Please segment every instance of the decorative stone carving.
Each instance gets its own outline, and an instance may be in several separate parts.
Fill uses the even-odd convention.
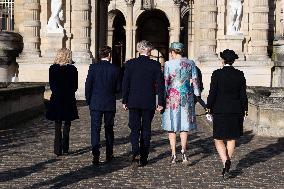
[[[125,0],[126,4],[129,5],[133,5],[135,2],[135,0]]]
[[[63,28],[61,24],[60,23],[63,19],[62,1],[63,0],[51,0],[51,17],[49,19],[47,28],[47,32],[50,33],[63,33]]]
[[[154,5],[154,1],[152,0],[143,0],[141,1],[142,3],[142,9],[147,10],[149,10],[153,9]]]
[[[227,35],[234,35],[243,34],[240,31],[242,10],[242,0],[229,0],[229,7],[230,5],[229,14],[229,24],[227,30]]]
[[[175,5],[179,5],[185,0],[173,0]]]

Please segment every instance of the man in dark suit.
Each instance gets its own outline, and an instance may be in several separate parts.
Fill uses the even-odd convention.
[[[130,137],[131,142],[132,146],[132,154],[133,152],[132,162],[134,166],[138,165],[139,159],[142,166],[146,165],[148,162],[148,157],[150,144],[151,134],[151,123],[156,109],[157,111],[161,111],[163,108],[163,87],[164,85],[162,77],[161,67],[159,62],[150,59],[149,56],[152,49],[152,45],[147,41],[142,41],[137,44],[137,49],[141,55],[139,57],[131,60],[127,61],[125,67],[125,71],[122,85],[123,107],[125,110],[129,110],[129,126],[131,130]],[[156,107],[156,92],[158,95],[158,104]]]
[[[91,137],[93,160],[93,165],[99,165],[100,149],[100,135],[102,120],[103,115],[104,117],[105,136],[106,142],[106,161],[111,161],[113,157],[113,153],[114,131],[113,133],[114,120],[116,109],[116,93],[120,92],[121,81],[120,83],[119,69],[114,65],[110,63],[111,57],[111,47],[105,46],[99,50],[100,62],[90,65],[85,85],[85,89],[86,101],[89,106],[90,110],[91,118]]]

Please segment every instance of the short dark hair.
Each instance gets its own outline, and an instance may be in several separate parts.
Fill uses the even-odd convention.
[[[101,58],[105,58],[109,56],[109,55],[112,51],[112,48],[108,46],[104,46],[100,48],[99,51],[99,56],[100,60]]]

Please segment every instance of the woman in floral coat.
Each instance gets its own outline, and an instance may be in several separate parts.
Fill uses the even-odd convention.
[[[171,163],[176,163],[176,132],[180,132],[181,144],[182,148],[181,152],[183,165],[188,163],[187,157],[185,152],[186,148],[188,132],[192,130],[196,129],[196,118],[195,114],[194,93],[196,96],[200,96],[200,93],[197,76],[198,76],[196,68],[194,61],[182,57],[183,52],[184,48],[183,44],[177,42],[171,43],[170,52],[171,60],[167,61],[164,67],[166,107],[162,117],[162,128],[168,132],[171,149],[172,150]]]

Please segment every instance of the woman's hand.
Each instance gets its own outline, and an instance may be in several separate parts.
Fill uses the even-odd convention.
[[[213,122],[213,118],[212,114],[206,114],[206,117],[208,121]]]

